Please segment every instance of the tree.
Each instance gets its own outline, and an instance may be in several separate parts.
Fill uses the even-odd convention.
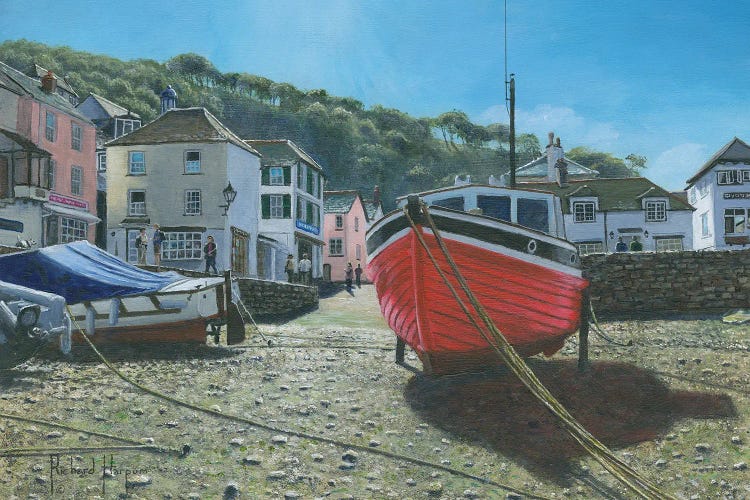
[[[611,153],[599,152],[587,147],[580,146],[570,150],[567,154],[567,157],[587,167],[598,171],[601,178],[615,178],[632,177],[636,174],[628,166],[624,160],[614,157]],[[632,155],[637,163],[642,158],[645,166],[645,157],[639,157],[636,155]]]
[[[628,168],[631,172],[633,176],[640,176],[642,171],[646,166],[647,160],[648,159],[644,156],[632,153],[625,157]]]
[[[519,167],[524,165],[542,156],[540,143],[536,135],[528,133],[522,133],[516,137],[516,165]]]

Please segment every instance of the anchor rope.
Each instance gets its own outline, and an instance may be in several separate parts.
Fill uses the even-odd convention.
[[[137,382],[120,371],[98,350],[78,322],[73,320],[76,327],[88,345],[97,355],[110,371],[122,380],[146,393],[179,406],[219,418],[249,425],[272,432],[333,445],[340,448],[353,450],[381,456],[443,471],[453,475],[476,481],[483,484],[499,487],[503,490],[539,500],[552,500],[551,498],[518,489],[492,480],[443,465],[378,448],[375,448],[289,429],[282,429],[247,418],[229,413],[225,413],[194,404],[163,393]],[[70,306],[66,306],[71,314]]]
[[[674,497],[663,492],[655,485],[614,455],[606,446],[599,441],[580,424],[574,418],[545,387],[505,338],[470,289],[444,242],[426,206],[422,201],[420,207],[438,246],[448,263],[456,280],[494,341],[488,343],[499,355],[502,360],[514,373],[538,400],[544,404],[560,421],[572,437],[594,458],[608,471],[627,487],[644,499],[674,499]],[[440,266],[430,250],[419,228],[409,214],[408,206],[403,209],[414,233],[435,267],[473,325],[478,325],[444,273],[440,270]],[[486,335],[481,328],[477,328],[481,335],[487,339]]]
[[[633,345],[633,341],[629,339],[627,343],[623,343],[615,340],[608,336],[603,330],[599,324],[593,307],[593,304],[589,303],[592,321],[590,324],[594,326],[593,330],[599,337],[610,343],[623,347],[629,347]]]

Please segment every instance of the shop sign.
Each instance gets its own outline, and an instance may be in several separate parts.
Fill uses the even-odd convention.
[[[88,210],[88,203],[84,201],[77,199],[60,195],[55,193],[50,193],[48,200],[52,202],[80,209]]]
[[[315,235],[319,235],[320,229],[319,231],[319,227],[315,226],[312,225],[300,220],[296,220],[296,228],[300,229],[307,232]]]
[[[728,193],[723,193],[723,198],[726,199],[750,199],[750,192],[726,192]]]

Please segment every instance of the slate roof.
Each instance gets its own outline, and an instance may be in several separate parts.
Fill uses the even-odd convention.
[[[6,82],[9,88],[12,86],[31,96],[38,101],[56,108],[88,124],[93,125],[91,121],[77,110],[68,100],[55,92],[48,93],[43,90],[40,81],[28,76],[4,63],[0,62],[0,71],[13,83]]]
[[[522,166],[516,170],[516,177],[546,177],[548,165],[546,154]],[[599,175],[597,171],[586,167],[564,156],[564,159],[568,165],[568,176],[585,176],[593,178]]]
[[[687,188],[691,186],[708,171],[720,162],[741,162],[750,163],[750,145],[735,137],[730,141],[708,160],[687,182]]]
[[[260,152],[265,160],[261,162],[263,166],[273,165],[274,166],[295,164],[300,159],[317,170],[322,172],[322,167],[308,154],[293,142],[287,139],[271,140],[263,140],[249,139],[244,142]]]
[[[218,120],[207,109],[200,107],[192,108],[172,108],[154,120],[134,131],[106,143],[105,146],[146,145],[189,142],[194,143],[228,142],[256,155],[261,156],[259,152],[247,144]]]
[[[110,118],[125,116],[129,115],[136,118],[141,118],[138,114],[131,111],[103,97],[93,93],[89,93],[89,97],[99,104],[101,107]]]
[[[632,178],[613,178],[578,180],[571,181],[567,186],[561,187],[556,183],[547,182],[541,183],[526,183],[525,186],[534,187],[555,193],[562,199],[562,208],[565,213],[570,213],[569,197],[598,197],[599,211],[629,211],[642,209],[642,199],[646,197],[661,197],[670,199],[670,210],[694,210],[694,208],[679,197],[660,187],[645,177],[634,177]]]
[[[364,207],[369,221],[374,221],[379,207],[382,211],[382,202],[374,203],[374,200],[363,200]]]
[[[25,137],[21,135],[5,129],[0,128],[0,134],[2,134],[22,147],[24,150],[39,154],[41,156],[50,157],[51,153],[39,147],[30,140]]]
[[[324,191],[324,214],[345,214],[350,211],[355,200],[359,197],[361,202],[361,196],[359,192],[355,190],[343,190],[339,191]]]
[[[66,91],[72,94],[77,97],[79,96],[72,87],[68,83],[63,76],[62,78],[56,75],[57,81],[57,85]],[[48,74],[48,70],[42,67],[37,64],[35,64],[36,77],[40,79],[44,76]]]

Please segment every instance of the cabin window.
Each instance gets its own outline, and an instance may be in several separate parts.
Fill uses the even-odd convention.
[[[549,215],[547,200],[519,198],[517,201],[518,224],[533,229],[544,232],[549,232]]]
[[[432,205],[446,208],[451,209],[463,211],[464,209],[464,197],[449,197],[451,198],[446,198],[435,200],[431,203]]]
[[[329,256],[344,256],[343,249],[343,238],[330,238],[329,241]]]
[[[574,219],[576,223],[595,222],[596,218],[595,213],[595,202],[573,202],[573,209]]]
[[[162,259],[167,260],[193,260],[202,258],[202,233],[198,232],[165,232],[165,239],[162,243]]]
[[[185,193],[184,205],[185,215],[191,215],[189,216],[197,215],[201,214],[201,190],[186,190]]]
[[[660,222],[667,220],[666,201],[647,201],[645,205],[646,213],[646,222]]]
[[[732,209],[725,209],[724,213],[725,231],[726,234],[735,234],[744,233],[746,225],[745,209],[730,208]]]
[[[477,198],[477,205],[482,211],[483,215],[507,221],[511,221],[511,201],[509,196],[489,196],[479,195]]]
[[[60,217],[60,242],[64,243],[81,240],[85,240],[87,237],[87,223],[81,220],[65,217]]]
[[[655,248],[656,252],[683,251],[683,239],[680,237],[670,236],[668,237],[662,237],[654,238],[655,242]]]
[[[82,195],[82,168],[78,166],[71,166],[71,193],[75,195]]]
[[[603,244],[600,240],[595,242],[588,242],[578,243],[577,245],[580,255],[584,255],[592,253],[604,253],[604,248]]]

